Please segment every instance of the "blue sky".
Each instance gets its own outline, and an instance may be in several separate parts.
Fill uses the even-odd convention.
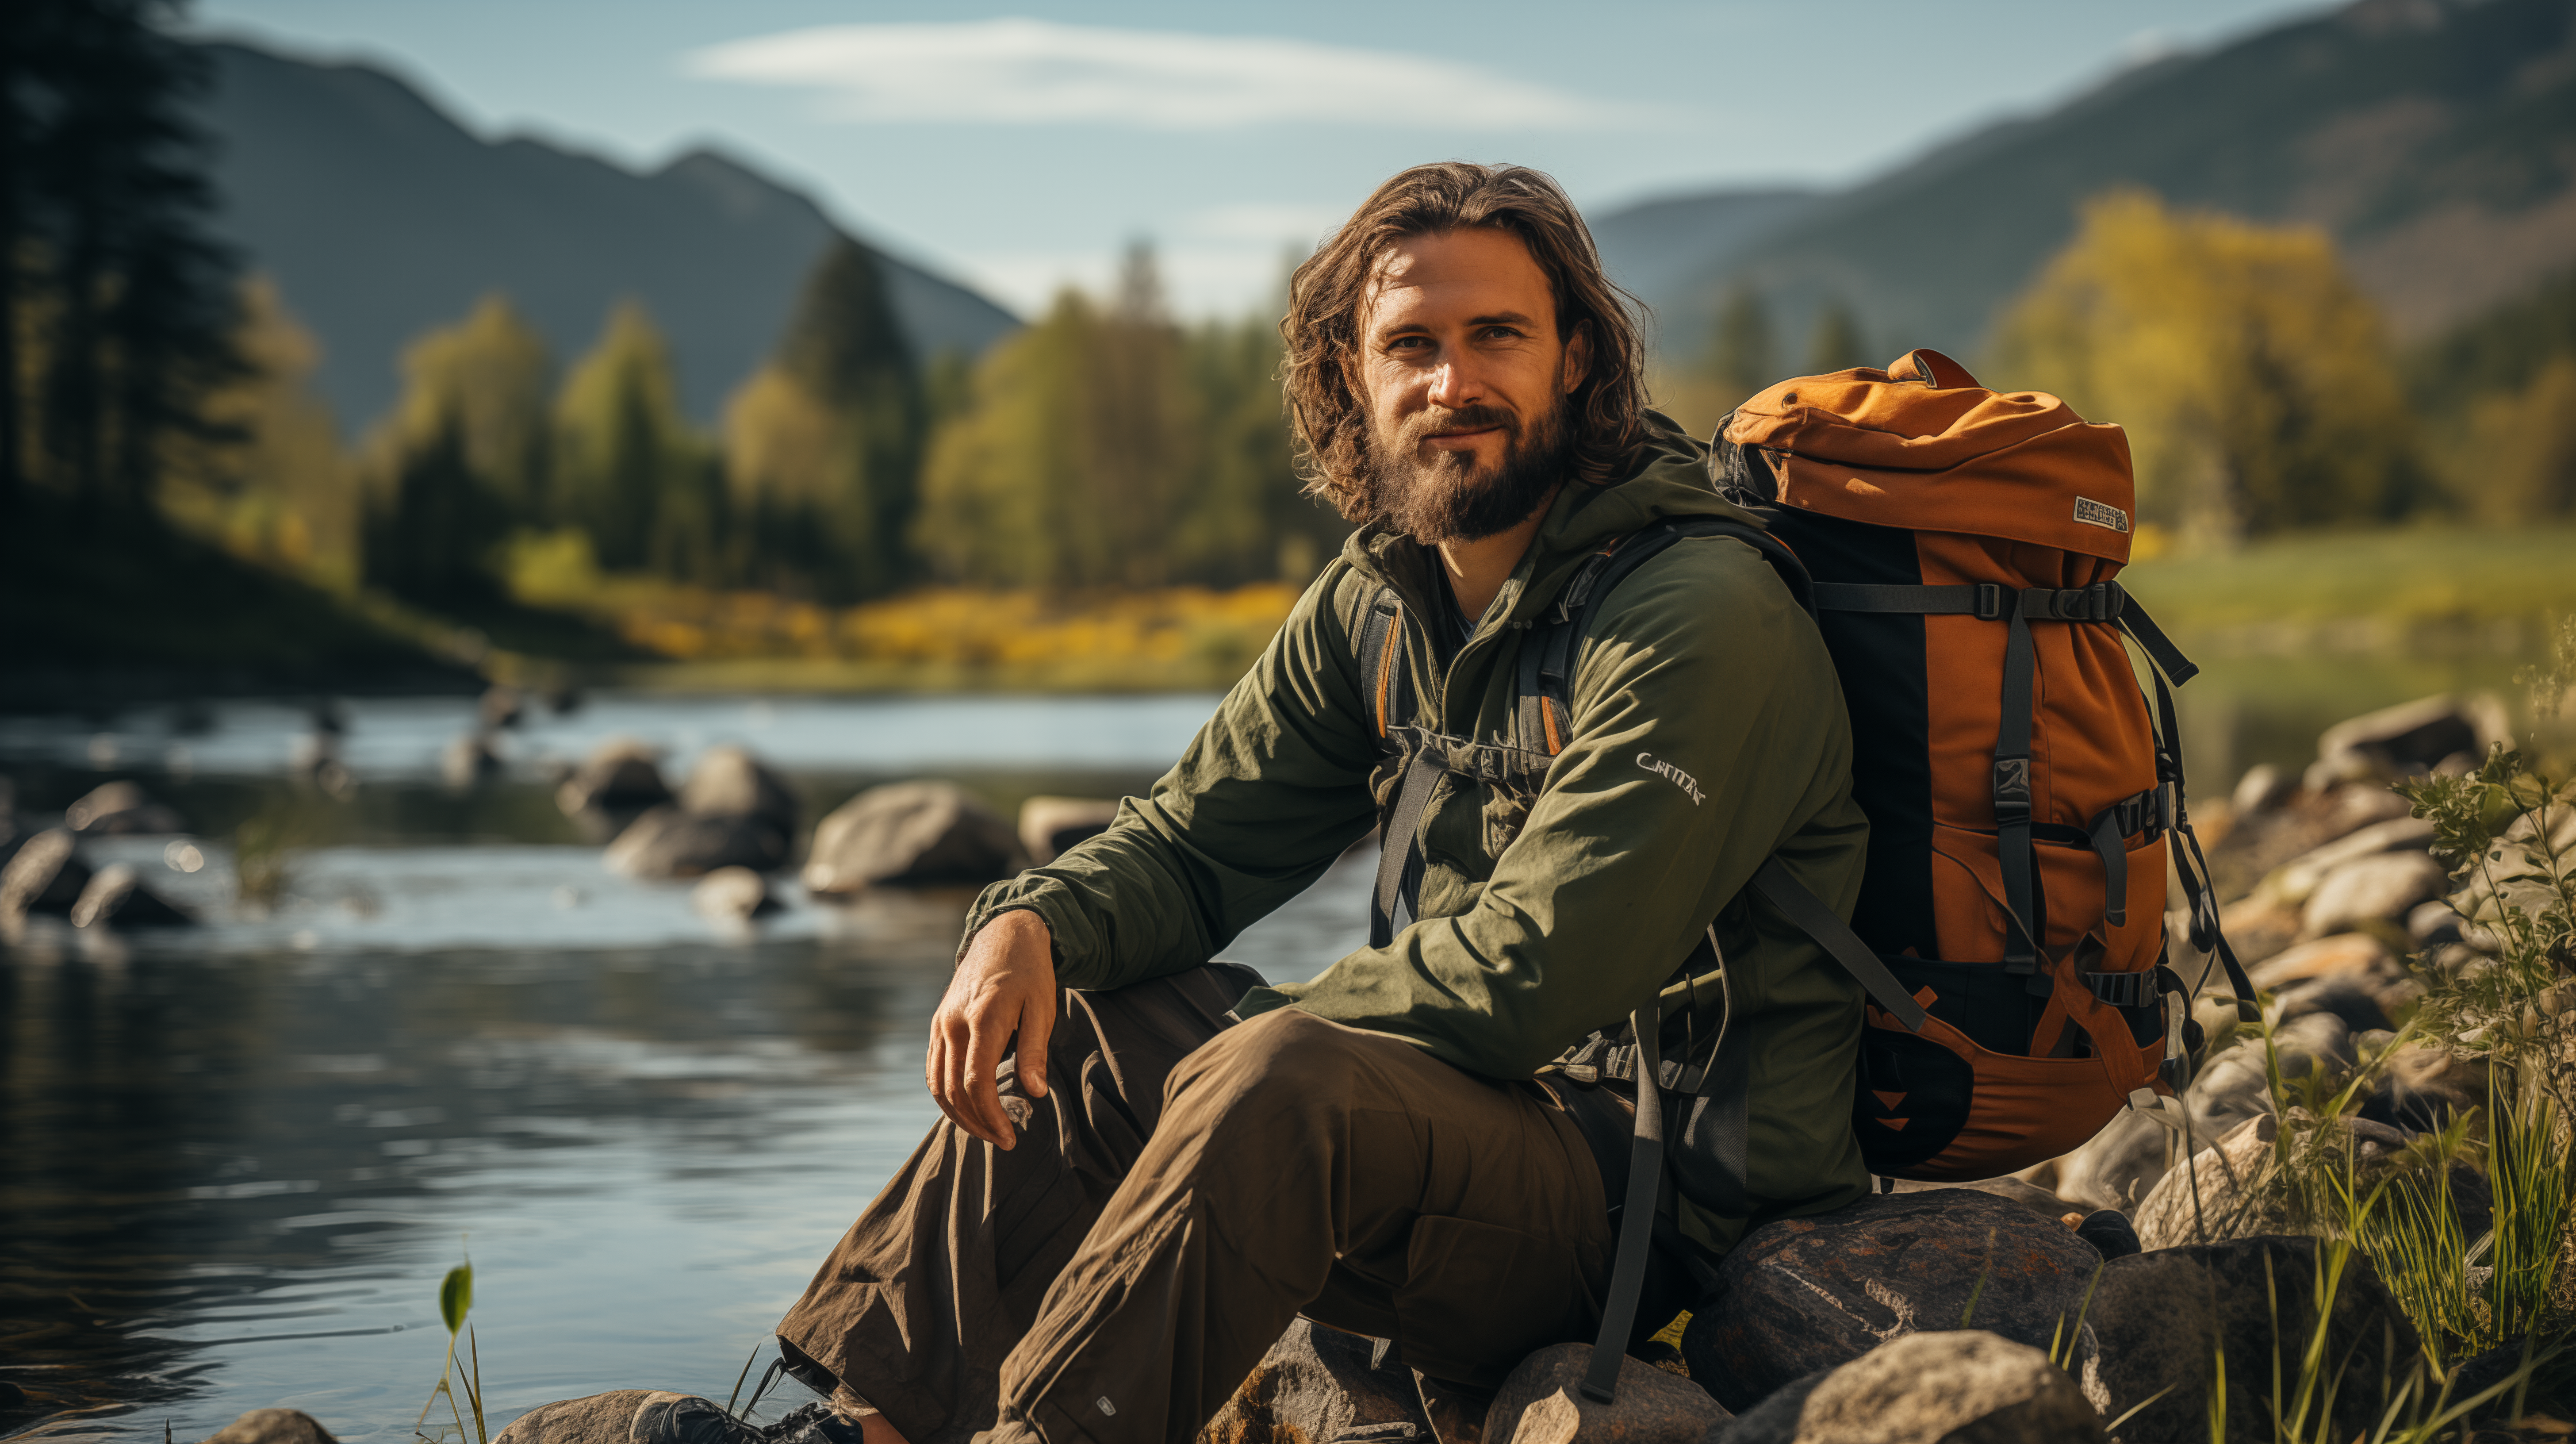
[[[1154,243],[1179,310],[1229,313],[1262,303],[1290,250],[1303,251],[1386,174],[1418,160],[1457,157],[1530,163],[1554,172],[1589,210],[1729,183],[1851,182],[1988,120],[2045,107],[2149,56],[2209,46],[2319,9],[2285,0],[2178,0],[2148,5],[2080,0],[1840,0],[1830,5],[1703,3],[1412,5],[1321,0],[1292,6],[1002,2],[1001,8],[782,0],[211,0],[196,7],[196,27],[309,57],[360,58],[395,69],[480,133],[527,133],[643,168],[711,144],[809,192],[856,232],[974,283],[1025,313],[1065,281],[1098,286],[1131,239]]]

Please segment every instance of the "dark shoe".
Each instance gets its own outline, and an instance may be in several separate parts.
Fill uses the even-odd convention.
[[[711,1399],[664,1392],[651,1394],[638,1406],[628,1426],[631,1444],[767,1444],[762,1431],[730,1415]]]

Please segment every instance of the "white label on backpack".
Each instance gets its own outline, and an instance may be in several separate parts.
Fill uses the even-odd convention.
[[[2074,502],[2073,519],[2077,522],[2096,526],[2124,534],[2131,530],[2129,514],[2123,510],[2079,495]]]

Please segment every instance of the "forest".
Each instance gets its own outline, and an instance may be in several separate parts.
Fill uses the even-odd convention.
[[[182,105],[201,77],[147,0],[12,8],[0,216],[0,501],[28,589],[70,568],[132,573],[138,595],[195,571],[303,616],[305,632],[369,628],[524,653],[663,659],[916,657],[953,636],[952,660],[994,656],[1033,630],[1064,646],[1235,666],[1347,529],[1300,489],[1280,404],[1274,313],[1185,322],[1169,313],[1149,246],[1135,245],[1107,295],[1073,289],[981,357],[920,353],[897,322],[874,254],[846,239],[819,256],[769,357],[703,426],[677,402],[670,345],[639,303],[613,308],[587,352],[560,358],[499,292],[405,348],[400,402],[384,417],[334,417],[308,385],[317,347],[271,282],[206,236],[202,148]],[[2170,208],[2150,192],[2114,187],[2087,204],[2073,239],[1998,317],[1972,367],[1997,388],[2047,390],[2129,430],[2138,467],[2142,554],[2218,552],[2291,532],[2441,517],[2507,527],[2576,514],[2576,274],[2440,336],[2399,345],[2322,232]],[[1779,337],[1762,294],[1738,285],[1700,318],[1661,317],[1658,404],[1702,435],[1738,400],[1784,376],[1886,362],[1908,343],[1831,304],[1808,337]],[[133,629],[71,627],[90,648],[124,647]],[[1082,645],[1061,627],[1076,615],[1099,623]],[[1191,618],[1221,613],[1224,627],[1193,635]]]

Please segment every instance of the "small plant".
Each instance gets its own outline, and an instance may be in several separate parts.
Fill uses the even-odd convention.
[[[467,1318],[472,1302],[473,1272],[470,1259],[447,1272],[438,1291],[441,1316],[450,1336],[440,1380],[430,1396],[414,1429],[417,1438],[438,1444],[465,1444],[467,1414],[470,1410],[473,1444],[489,1444],[479,1369],[479,1356]],[[465,1330],[468,1364],[460,1365],[455,1346],[460,1329]],[[450,1421],[433,1424],[431,1418],[443,1398],[448,1406]],[[463,1387],[466,1405],[459,1407],[453,1385]]]

